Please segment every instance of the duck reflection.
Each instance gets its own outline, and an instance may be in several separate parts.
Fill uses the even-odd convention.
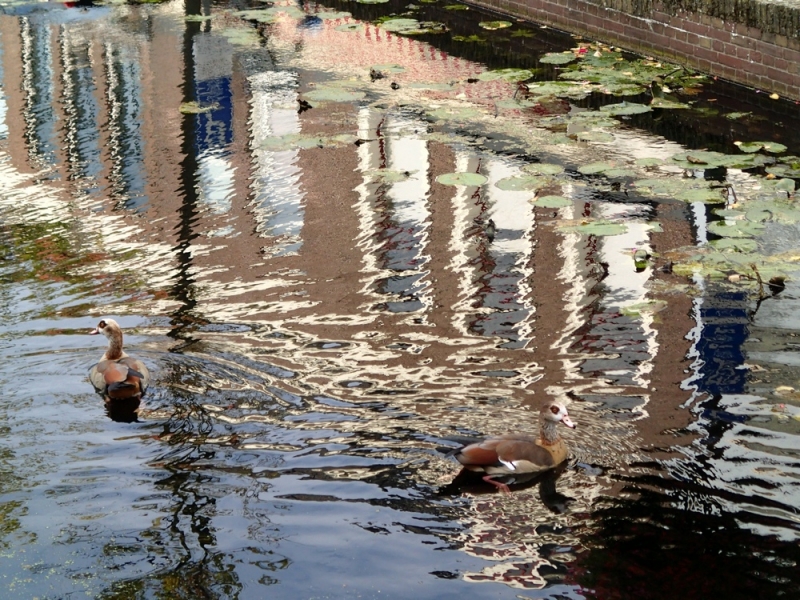
[[[124,423],[133,423],[138,421],[139,414],[139,410],[141,403],[140,397],[121,399],[115,399],[105,396],[105,412],[112,421]]]
[[[557,491],[556,482],[569,467],[569,462],[565,461],[556,467],[545,472],[533,473],[527,473],[499,478],[507,487],[509,493],[518,492],[538,486],[539,498],[547,509],[556,514],[564,514],[568,509],[569,505],[574,499]],[[451,482],[439,490],[439,496],[453,496],[463,494],[479,495],[505,493],[501,488],[487,481],[479,474],[464,467]]]

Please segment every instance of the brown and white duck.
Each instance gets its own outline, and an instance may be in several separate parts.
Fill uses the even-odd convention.
[[[468,470],[486,474],[482,479],[508,493],[509,489],[507,484],[495,480],[494,477],[535,473],[542,472],[553,468],[564,462],[569,457],[568,449],[557,428],[559,422],[570,428],[575,428],[564,405],[557,402],[551,402],[542,407],[540,414],[541,429],[539,438],[518,434],[509,434],[492,437],[465,446],[454,452],[455,458]]]
[[[91,382],[97,391],[102,394],[107,401],[138,399],[145,393],[150,379],[148,370],[142,361],[127,355],[123,350],[123,335],[122,330],[117,322],[111,319],[105,319],[100,321],[96,328],[90,332],[91,335],[104,334],[108,340],[108,347],[100,361],[90,369],[89,377]]]

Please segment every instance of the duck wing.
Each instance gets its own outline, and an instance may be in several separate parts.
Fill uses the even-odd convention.
[[[149,373],[141,361],[127,357],[117,360],[102,360],[90,369],[90,380],[97,391],[112,399],[118,399],[129,398],[142,395],[146,389],[149,381]]]
[[[538,444],[535,438],[524,436],[507,435],[488,439],[466,446],[455,453],[455,458],[466,467],[472,469],[494,474],[528,473],[546,470],[556,465],[553,454],[547,449]]]

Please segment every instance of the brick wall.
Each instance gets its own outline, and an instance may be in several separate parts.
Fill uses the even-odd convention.
[[[777,3],[773,5],[755,0],[731,0],[714,3],[697,2],[680,5],[673,1],[638,2],[634,0],[468,0],[473,4],[561,29],[638,52],[692,67],[709,74],[800,101],[800,4],[795,10]]]

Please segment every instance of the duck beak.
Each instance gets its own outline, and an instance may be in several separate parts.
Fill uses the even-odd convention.
[[[96,328],[89,332],[89,335],[96,335],[100,333],[100,330]]]
[[[576,428],[576,424],[572,422],[569,416],[565,415],[561,420],[562,423],[566,426],[570,428]]]

